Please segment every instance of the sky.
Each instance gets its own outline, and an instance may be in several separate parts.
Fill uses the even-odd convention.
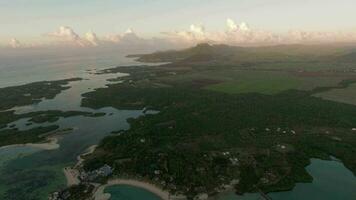
[[[23,45],[32,46],[56,43],[60,40],[73,41],[80,46],[87,46],[87,44],[98,47],[98,41],[103,40],[108,41],[110,36],[119,36],[116,38],[122,38],[128,28],[136,35],[143,38],[164,38],[168,35],[176,41],[178,37],[187,40],[215,40],[223,33],[230,29],[228,19],[232,20],[237,25],[237,29],[241,29],[241,23],[246,24],[249,29],[258,31],[250,34],[243,39],[235,39],[242,34],[222,37],[229,38],[220,41],[230,41],[233,36],[234,42],[246,42],[247,38],[253,38],[252,42],[259,42],[269,40],[264,35],[278,34],[282,35],[294,31],[298,31],[298,37],[315,37],[320,37],[321,32],[324,38],[326,34],[331,38],[339,37],[344,39],[356,31],[356,0],[350,0],[75,0],[0,0],[0,44],[15,47],[19,47]],[[64,32],[73,32],[76,36],[64,34],[68,38],[61,37],[60,28]],[[94,38],[97,42],[78,41],[78,38]],[[278,36],[278,41],[285,40],[286,36]],[[341,32],[343,36],[335,36]],[[316,32],[320,36],[315,36]],[[65,27],[71,30],[63,29]]]

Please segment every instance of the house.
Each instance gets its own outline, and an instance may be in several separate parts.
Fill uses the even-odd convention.
[[[97,178],[106,177],[110,176],[113,172],[113,170],[110,166],[105,164],[105,165],[98,169],[88,172],[82,172],[79,177],[80,177],[80,179],[87,182],[91,182],[96,180]]]

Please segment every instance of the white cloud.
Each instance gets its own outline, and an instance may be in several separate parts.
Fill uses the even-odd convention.
[[[238,30],[238,26],[236,25],[235,21],[231,20],[233,19],[228,18],[226,24],[227,22],[228,31],[234,31]]]
[[[119,44],[126,44],[124,45],[131,44],[137,44],[146,42],[146,40],[138,36],[132,28],[129,28],[125,33],[121,34],[111,34],[107,36],[103,39],[104,41]]]
[[[196,25],[192,24],[190,27],[190,30],[192,34],[200,36],[204,36],[205,34],[205,27],[201,25]]]
[[[189,30],[185,31],[164,32],[162,34],[164,35],[164,39],[165,39],[174,44],[177,45],[181,46],[181,45],[185,46],[203,42],[211,42],[209,41],[216,37],[211,33],[207,32],[204,26],[202,25],[198,25],[192,24]]]
[[[90,45],[94,46],[98,46],[100,41],[99,40],[99,39],[95,33],[91,31],[90,31],[86,33],[85,36],[86,41],[89,42]]]
[[[20,42],[15,38],[12,38],[9,43],[9,46],[12,48],[20,48],[22,46]]]
[[[60,26],[58,30],[54,32],[46,34],[49,36],[51,36],[61,38],[68,40],[72,40],[75,41],[80,39],[79,35],[76,33],[74,31],[71,27],[65,26]]]
[[[227,31],[208,32],[201,24],[200,26],[192,25],[189,30],[185,31],[165,32],[164,34],[168,40],[174,43],[186,43],[191,45],[202,42],[220,43],[234,45],[261,45],[284,44],[302,43],[300,44],[316,43],[348,42],[356,42],[356,32],[318,32],[296,31],[292,31],[285,33],[275,33],[268,31],[258,30],[250,28],[248,24],[244,22],[238,24],[232,19],[228,18],[226,21]]]
[[[58,39],[62,42],[66,42],[72,45],[86,46],[86,45],[80,37],[71,27],[67,26],[60,26],[57,30],[57,31],[50,33],[46,34],[46,36],[53,37]]]
[[[115,43],[119,43],[121,39],[121,35],[117,34],[111,34],[107,36],[104,38],[105,41]]]
[[[121,37],[121,42],[133,42],[135,43],[144,39],[141,38],[139,37],[138,36],[134,31],[132,28],[129,28]]]
[[[249,25],[245,22],[243,22],[238,25],[235,22],[235,21],[230,18],[229,17],[226,21],[226,22],[228,29],[229,32],[234,32],[238,31],[245,32],[250,31]]]
[[[92,31],[87,32],[81,36],[68,26],[61,26],[55,31],[45,35],[55,39],[54,45],[60,45],[64,46],[68,45],[86,47],[109,46],[136,47],[134,48],[145,47],[152,48],[156,46],[161,47],[179,48],[189,46],[204,42],[215,43],[219,43],[231,45],[263,45],[286,44],[292,44],[297,43],[301,44],[318,43],[352,42],[356,42],[356,32],[315,32],[295,30],[284,33],[276,33],[252,28],[245,22],[238,23],[229,18],[226,21],[226,29],[218,31],[211,31],[205,28],[205,26],[193,24],[186,30],[181,30],[162,33],[161,37],[151,38],[146,39],[139,36],[134,30],[130,28],[124,33],[116,33],[101,37]],[[23,47],[36,47],[40,45],[21,44],[17,39],[13,38],[9,45],[14,48]]]
[[[87,32],[83,37],[82,37],[74,31],[71,27],[67,26],[60,26],[55,32],[44,34],[47,36],[55,38],[59,40],[58,42],[70,45],[81,46],[81,47],[94,46],[98,46],[100,42],[100,40],[98,36],[92,31]]]

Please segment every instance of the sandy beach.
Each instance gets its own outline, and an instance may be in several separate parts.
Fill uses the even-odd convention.
[[[74,185],[78,185],[80,182],[79,178],[78,180],[79,172],[79,171],[73,168],[69,167],[65,167],[63,170],[64,173],[67,180],[67,186],[69,187]]]
[[[98,145],[93,145],[89,147],[84,153],[77,156],[78,161],[74,167],[67,167],[63,168],[63,171],[67,181],[67,186],[69,187],[74,185],[78,185],[80,183],[79,176],[79,170],[77,170],[78,166],[79,168],[80,166],[84,160],[82,157],[90,154],[94,152],[97,146]]]
[[[3,149],[13,147],[23,147],[25,146],[37,148],[45,150],[54,150],[59,148],[61,146],[58,143],[58,139],[54,137],[50,137],[52,138],[48,138],[48,142],[46,143],[35,143],[19,144],[9,145],[1,147],[0,148],[1,149]]]
[[[132,179],[112,179],[107,182],[107,184],[103,185],[97,185],[96,188],[94,195],[94,200],[109,200],[111,196],[110,194],[104,192],[105,188],[110,186],[117,185],[128,185],[144,189],[156,195],[162,199],[162,200],[177,199],[186,199],[181,197],[176,197],[170,196],[169,192],[165,191],[158,187],[150,183],[136,180]],[[63,169],[63,171],[66,177],[67,181],[67,187],[81,183],[80,182],[79,178],[78,180],[79,172],[77,169],[81,165],[84,160],[82,157],[90,154],[94,152],[97,146],[98,145],[93,145],[88,148],[85,152],[77,157],[78,161],[75,167],[67,167]]]
[[[169,200],[170,198],[169,193],[163,190],[152,184],[135,180],[129,179],[112,179],[114,180],[109,180],[107,184],[100,186],[96,191],[94,195],[95,200],[109,200],[110,198],[110,194],[104,193],[105,188],[110,186],[117,185],[128,185],[136,187],[142,188],[153,193],[159,197],[163,200]]]

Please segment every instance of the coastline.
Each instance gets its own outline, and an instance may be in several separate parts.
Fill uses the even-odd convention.
[[[77,160],[78,160],[74,167],[65,167],[63,168],[63,172],[66,178],[67,182],[67,186],[69,187],[71,186],[80,184],[79,175],[80,174],[78,169],[76,168],[80,167],[84,160],[82,157],[90,154],[94,152],[97,146],[98,145],[92,145],[83,153],[77,156]]]
[[[81,157],[84,156],[89,155],[93,153],[97,147],[99,145],[93,145],[89,147],[88,147],[85,152],[77,156],[77,158],[78,162],[76,164],[74,168],[81,166],[81,165],[84,161],[85,159]]]
[[[58,138],[54,137],[51,137],[47,138],[48,142],[46,143],[34,143],[18,144],[8,145],[0,147],[0,150],[3,149],[14,147],[29,147],[38,148],[44,150],[54,150],[59,148],[61,146],[58,143]]]
[[[69,167],[65,167],[64,169],[63,167],[63,172],[66,178],[67,182],[67,187],[70,187],[71,186],[80,184],[80,180],[78,179],[79,173],[79,171],[77,169]]]
[[[93,195],[94,200],[109,200],[111,196],[109,193],[104,192],[107,187],[115,185],[127,185],[136,187],[144,189],[156,195],[163,200],[168,200],[173,198],[170,196],[169,192],[162,189],[150,183],[138,180],[132,179],[125,179],[117,178],[119,179],[114,179],[108,180],[107,184],[101,185],[96,185],[95,191]],[[66,178],[68,187],[80,184],[79,176],[79,172],[78,168],[80,167],[85,159],[81,157],[93,153],[98,145],[92,145],[83,153],[77,156],[77,162],[74,167],[66,167],[62,169]],[[173,199],[181,199],[179,196]]]
[[[111,196],[110,194],[104,192],[106,187],[117,185],[127,185],[136,187],[144,189],[156,195],[162,199],[163,200],[169,200],[170,198],[170,194],[166,191],[163,190],[152,184],[145,182],[132,179],[111,179],[113,180],[109,180],[107,184],[99,186],[97,190],[95,191],[94,196],[94,200],[109,200]]]

